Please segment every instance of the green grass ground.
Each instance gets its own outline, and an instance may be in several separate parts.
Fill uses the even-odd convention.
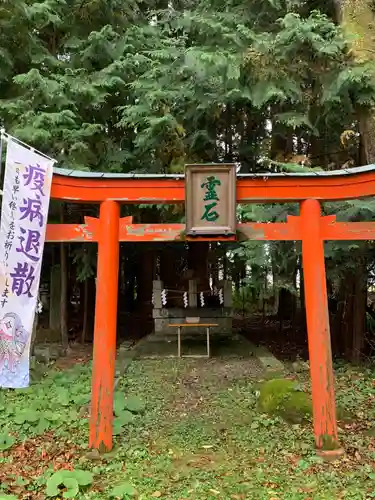
[[[54,371],[25,391],[0,391],[0,500],[9,498],[38,500],[46,498],[46,484],[53,494],[53,474],[60,469],[88,471],[92,474],[72,473],[61,492],[66,497],[85,499],[134,498],[143,499],[162,498],[172,500],[243,499],[266,500],[284,499],[293,500],[358,500],[375,498],[375,444],[373,426],[375,411],[375,388],[371,369],[360,371],[344,367],[337,369],[337,393],[339,402],[356,416],[353,422],[340,425],[341,440],[347,451],[345,458],[331,464],[325,464],[314,454],[311,424],[290,425],[277,418],[260,414],[257,409],[256,382],[263,375],[255,358],[244,360],[237,359],[195,360],[145,360],[133,362],[118,387],[115,403],[116,411],[116,447],[110,455],[101,457],[87,450],[88,433],[87,408],[90,397],[90,365],[77,365],[67,371]],[[134,418],[123,407],[130,396],[135,413]],[[144,411],[139,406],[139,398],[145,403]]]

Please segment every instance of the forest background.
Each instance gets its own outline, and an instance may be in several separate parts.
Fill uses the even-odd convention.
[[[103,172],[181,173],[186,163],[217,162],[239,162],[242,172],[333,170],[375,163],[375,2],[368,0],[220,0],[181,0],[152,2],[137,0],[3,0],[0,4],[0,122],[6,131],[57,159],[60,167]],[[249,241],[225,249],[226,273],[233,279],[235,304],[250,316],[257,312],[304,325],[303,273],[299,242],[260,243]],[[355,361],[372,353],[375,340],[375,316],[370,305],[374,284],[375,251],[373,242],[326,243],[327,284],[329,293],[334,353]],[[46,245],[42,282],[51,297],[50,325],[67,343],[73,297],[79,295],[82,337],[87,340],[92,330],[92,311],[95,298],[96,247],[78,245]],[[121,252],[122,278],[119,308],[141,318],[150,303],[153,274],[150,255],[176,263],[185,250],[183,245],[127,245]],[[337,215],[338,221],[374,220],[375,204],[373,198],[342,203],[325,203],[323,212]],[[121,208],[137,222],[179,222],[184,220],[183,206],[139,206]],[[298,205],[239,205],[238,218],[243,221],[283,221],[288,214],[298,213]],[[51,203],[50,221],[82,222],[82,215],[97,215],[98,206]],[[201,263],[223,259],[223,247],[207,246],[187,249],[189,265],[204,272]],[[167,263],[164,280],[177,281],[176,274]]]

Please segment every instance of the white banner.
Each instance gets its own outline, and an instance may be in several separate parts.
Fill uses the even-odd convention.
[[[29,386],[29,364],[31,335],[37,303],[39,285],[51,187],[54,161],[46,158],[8,138],[1,218],[0,239],[0,387],[13,388],[23,388]]]

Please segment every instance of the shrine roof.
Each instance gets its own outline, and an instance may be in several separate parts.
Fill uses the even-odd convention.
[[[246,173],[237,173],[237,179],[275,177],[279,178],[288,177],[307,177],[311,178],[318,177],[346,176],[369,172],[375,172],[375,164],[371,164],[369,165],[330,171],[310,170],[306,172],[280,172],[276,173],[272,172]],[[156,174],[128,173],[111,173],[73,170],[68,168],[60,168],[54,167],[54,174],[60,176],[76,178],[99,179],[173,179],[184,179],[185,175],[183,174]]]

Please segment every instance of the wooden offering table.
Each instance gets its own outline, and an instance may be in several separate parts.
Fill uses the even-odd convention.
[[[178,342],[178,352],[177,356],[180,358],[182,357],[199,358],[203,357],[208,359],[210,356],[210,328],[218,326],[218,324],[210,323],[201,323],[197,322],[191,323],[188,322],[184,323],[180,323],[170,324],[167,326],[177,328]],[[182,356],[181,351],[181,338],[182,328],[190,328],[188,327],[202,328],[206,328],[207,350],[207,354],[201,355],[186,355]]]

